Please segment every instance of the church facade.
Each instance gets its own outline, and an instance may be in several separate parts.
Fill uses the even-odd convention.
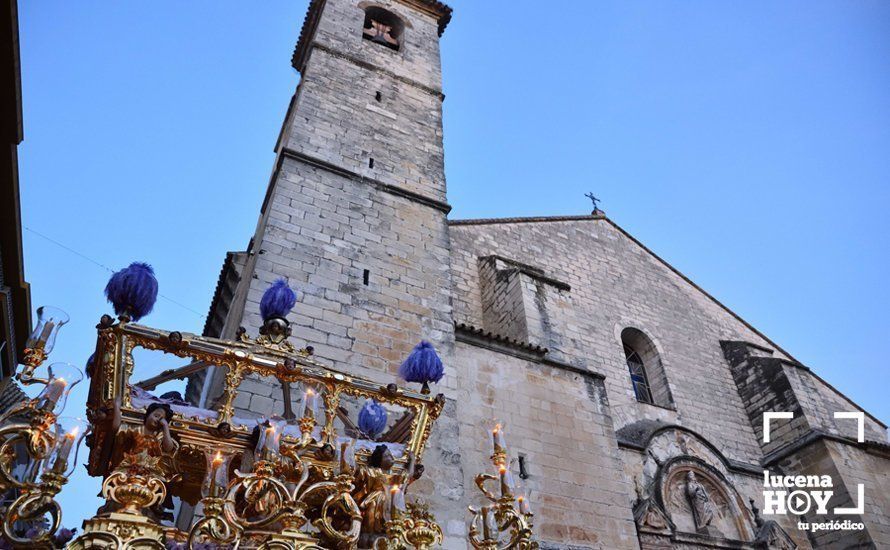
[[[475,504],[474,477],[488,464],[490,429],[497,420],[505,423],[514,474],[532,501],[537,535],[544,548],[890,548],[890,455],[886,427],[599,212],[582,216],[456,220],[448,218],[442,137],[442,85],[439,44],[452,10],[436,0],[312,0],[292,60],[301,77],[276,146],[276,159],[256,230],[247,250],[227,254],[204,334],[233,339],[241,326],[254,335],[260,328],[259,301],[269,283],[284,276],[301,298],[290,317],[295,345],[310,345],[319,362],[387,383],[418,340],[431,341],[446,364],[446,376],[433,390],[445,394],[446,404],[423,460],[426,470],[410,491],[431,502],[450,548],[466,547],[466,506]],[[778,476],[828,476],[833,495],[824,514],[814,505],[805,511],[792,500],[783,512],[764,472]],[[263,380],[245,380],[235,403],[240,415],[266,416],[281,412],[283,396]],[[207,370],[190,378],[187,397],[201,406],[218,397],[223,383]],[[812,525],[847,521],[858,528],[812,529]],[[792,413],[781,417],[764,424],[764,412]]]

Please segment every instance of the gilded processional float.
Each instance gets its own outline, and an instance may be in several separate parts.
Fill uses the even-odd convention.
[[[47,362],[60,328],[69,319],[61,310],[41,307],[17,379],[33,396],[0,415],[0,488],[8,495],[3,514],[3,548],[310,549],[373,548],[377,550],[426,549],[442,544],[443,534],[430,507],[410,493],[411,483],[423,475],[422,460],[427,441],[445,402],[442,395],[432,396],[428,385],[441,379],[444,366],[429,343],[419,343],[398,370],[404,381],[423,384],[419,393],[392,383],[384,385],[329,368],[313,359],[311,346],[299,350],[290,343],[287,315],[296,304],[296,293],[281,279],[264,293],[260,306],[264,324],[255,339],[241,329],[233,342],[136,324],[154,307],[158,284],[149,265],[135,263],[111,276],[105,292],[118,317],[102,316],[94,351],[85,368],[89,389],[84,418],[62,416],[70,390],[85,378],[71,364]],[[514,488],[502,426],[492,428],[492,471],[475,477],[484,506],[469,508],[468,544],[484,550],[535,549],[528,499]],[[81,533],[62,528],[62,510],[55,498],[76,468],[80,447],[88,453],[87,472],[102,479],[101,496],[106,500],[93,517],[84,521]],[[216,369],[223,381],[221,394],[212,408],[199,408],[176,397],[153,395],[149,390],[166,381],[180,379],[202,369]],[[246,380],[259,378],[282,388],[284,413],[246,419],[236,417],[239,388]],[[141,349],[181,358],[189,363],[140,382],[131,381]],[[172,500],[192,506],[193,518],[186,527],[169,522]],[[296,412],[288,397],[298,391]]]

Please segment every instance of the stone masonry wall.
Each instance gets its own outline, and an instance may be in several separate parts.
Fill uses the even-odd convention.
[[[570,295],[575,319],[567,329],[566,346],[572,349],[565,357],[571,363],[604,374],[616,429],[643,418],[680,422],[713,441],[719,441],[727,457],[754,465],[760,459],[760,449],[720,348],[720,339],[743,339],[767,346],[766,342],[711,301],[699,298],[702,294],[606,221],[592,218],[580,221],[463,225],[458,222],[451,225],[452,265],[455,289],[455,320],[477,325],[482,323],[477,257],[494,254],[529,263],[545,271],[547,275],[571,285]],[[656,344],[674,400],[676,411],[637,402],[634,396],[619,335],[625,327],[639,328]]]
[[[431,208],[401,197],[379,191],[370,185],[286,158],[273,193],[267,227],[259,246],[256,267],[248,296],[242,324],[255,336],[262,323],[259,313],[259,302],[265,289],[278,277],[286,277],[301,296],[290,316],[296,345],[314,345],[316,358],[335,367],[390,383],[398,366],[420,339],[430,339],[445,357],[450,353],[453,327],[451,323],[448,238],[444,216],[431,214]],[[454,387],[454,381],[445,378],[442,387]],[[364,269],[369,271],[368,284],[363,284]],[[253,412],[264,412],[251,405]]]
[[[838,471],[840,477],[849,493],[856,494],[857,484],[863,484],[865,500],[864,513],[861,517],[874,543],[880,548],[890,548],[890,487],[890,459],[890,449],[885,448],[882,455],[869,453],[860,448],[832,441],[825,443],[835,463],[844,465]],[[859,516],[849,516],[851,520]]]
[[[253,245],[255,266],[243,276],[250,283],[240,322],[254,337],[262,324],[258,306],[263,293],[274,280],[284,276],[299,295],[297,306],[289,315],[295,346],[312,345],[318,362],[386,384],[395,381],[398,366],[422,338],[431,342],[450,366],[453,344],[448,226],[445,217],[445,183],[443,165],[438,38],[436,20],[395,1],[374,2],[400,15],[406,22],[405,42],[398,53],[361,38],[364,12],[353,0],[328,0],[322,4],[317,33],[278,147],[279,158]],[[426,497],[443,523],[465,520],[464,507],[454,505],[454,498],[463,494],[454,392],[457,386],[455,369],[451,368],[436,390],[446,393],[447,405],[433,432],[424,461],[428,473],[412,489]],[[283,412],[281,390],[272,381],[254,378],[244,381],[235,402],[237,416],[254,417]]]
[[[352,1],[328,0],[319,26],[317,41],[323,46],[314,48],[304,70],[287,137],[284,141],[286,147],[359,174],[441,201],[445,201],[444,155],[442,141],[442,102],[438,43],[435,20],[420,15],[396,2],[375,2],[402,16],[410,24],[405,33],[405,42],[398,52],[361,38],[364,12]]]
[[[530,477],[524,481],[519,478],[518,464],[513,465],[514,478],[529,490],[538,535],[544,545],[607,549],[637,548],[636,533],[627,497],[634,492],[624,477],[616,474],[621,468],[604,385],[599,377],[583,375],[458,342],[455,347],[454,364],[458,371],[458,388],[454,394],[459,403],[460,447],[465,489],[464,502],[477,506],[483,502],[473,482],[475,475],[482,472],[494,473],[489,458],[492,451],[490,430],[496,420],[505,422],[506,440],[513,460],[524,455]],[[462,527],[455,524],[450,534],[455,536]]]

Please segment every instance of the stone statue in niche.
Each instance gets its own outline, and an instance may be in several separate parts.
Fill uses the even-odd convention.
[[[365,37],[373,41],[381,43],[393,48],[397,49],[399,45],[398,39],[392,36],[392,26],[384,24],[373,19],[370,19],[370,27],[367,26],[362,29]]]
[[[712,525],[715,517],[715,508],[710,496],[704,486],[697,480],[694,471],[689,471],[686,475],[686,483],[685,492],[693,513],[693,517],[696,529],[700,533],[711,534],[711,531],[716,531]]]

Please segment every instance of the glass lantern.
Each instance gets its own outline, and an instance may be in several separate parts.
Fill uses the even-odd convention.
[[[80,443],[83,439],[89,427],[89,423],[84,419],[68,417],[61,417],[56,420],[55,439],[52,450],[44,461],[43,470],[44,474],[50,472],[67,478],[72,474],[77,464],[77,456]]]
[[[224,498],[229,484],[229,464],[233,455],[217,450],[215,451],[208,451],[205,453],[206,463],[206,473],[202,489],[202,496],[209,498]]]
[[[356,464],[355,449],[356,443],[355,439],[351,439],[344,441],[341,440],[340,445],[336,451],[337,455],[337,461],[339,465],[339,474],[350,474],[355,470]]]
[[[83,379],[83,373],[76,367],[68,363],[58,362],[45,367],[41,367],[35,371],[35,377],[46,383],[36,399],[36,406],[43,411],[59,414],[64,409],[68,395],[73,387]]]
[[[396,520],[403,516],[407,511],[404,490],[399,484],[393,484],[389,486],[388,496],[389,505],[385,511],[385,518],[389,520]]]
[[[58,333],[60,328],[69,321],[69,315],[60,309],[50,306],[42,306],[37,309],[37,314],[38,318],[34,328],[29,337],[26,344],[26,348],[37,350],[42,350],[45,354],[49,354],[52,350]]]
[[[318,411],[318,406],[319,394],[317,389],[307,385],[300,404],[298,418],[315,418]]]
[[[273,460],[277,459],[279,452],[280,439],[285,426],[285,422],[279,420],[271,419],[265,423],[259,425],[259,436],[255,452],[255,461],[266,460]]]

